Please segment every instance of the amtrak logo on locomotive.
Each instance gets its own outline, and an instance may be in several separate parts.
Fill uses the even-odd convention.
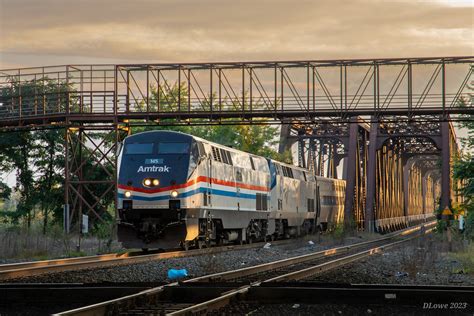
[[[165,165],[166,166],[152,166],[146,167],[140,166],[137,172],[137,173],[144,172],[164,172],[169,173],[171,168],[170,167]]]

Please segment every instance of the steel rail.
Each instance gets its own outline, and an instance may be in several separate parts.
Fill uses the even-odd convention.
[[[384,237],[351,245],[329,249],[310,254],[276,261],[251,267],[208,275],[183,281],[184,284],[189,285],[200,282],[208,282],[233,279],[272,270],[302,262],[308,261],[331,256],[345,252],[349,249],[355,249],[376,243],[411,234],[420,230],[425,233],[424,228],[433,226],[437,222],[433,221],[428,223],[409,228],[396,232],[388,234]],[[121,298],[116,299],[60,313],[56,315],[104,315],[111,310],[117,311],[122,306],[133,306],[136,302],[151,301],[157,300],[160,295],[168,287],[175,287],[181,285],[177,281],[170,284],[141,292]],[[178,315],[187,313],[191,311],[197,311],[205,309],[216,304],[220,304],[233,298],[240,294],[247,292],[250,287],[261,283],[264,281],[259,281],[238,289],[232,290],[218,297],[186,308],[172,313],[169,315]]]
[[[38,261],[6,264],[0,265],[0,281],[21,277],[25,277],[39,275],[47,273],[59,272],[91,268],[98,268],[116,265],[134,264],[154,260],[213,254],[230,251],[248,249],[261,247],[265,242],[256,243],[241,245],[228,245],[202,249],[193,249],[186,251],[175,251],[177,250],[148,254],[140,254],[143,252],[135,252],[108,254],[93,256]],[[283,245],[295,241],[294,240],[281,240],[273,241],[273,244]]]
[[[381,253],[385,250],[398,246],[401,244],[419,237],[420,236],[413,236],[402,240],[391,243],[387,245],[383,245],[359,252],[355,254],[349,255],[324,263],[306,268],[298,271],[292,272],[269,279],[263,282],[277,282],[295,280],[300,280],[320,273],[328,270],[336,268],[361,259],[369,256],[374,254]],[[434,229],[432,228],[425,231],[425,234],[429,233]]]
[[[295,257],[280,260],[272,262],[225,272],[217,273],[183,281],[183,283],[200,282],[210,282],[228,280],[240,278],[259,273],[281,268],[322,258],[345,253],[351,250],[381,242],[392,239],[399,236],[405,236],[421,229],[421,226],[415,226],[396,232],[390,233],[383,237],[350,245],[342,246],[316,252]],[[425,223],[425,226],[433,226],[435,222]]]
[[[314,308],[307,309],[305,315],[313,309],[315,315],[322,306],[336,304],[340,306],[342,304],[351,306],[352,314],[357,313],[352,309],[360,306],[359,313],[363,313],[373,306],[376,310],[385,311],[391,305],[392,313],[403,314],[407,312],[414,315],[419,311],[423,314],[434,312],[434,314],[458,314],[471,315],[474,310],[473,300],[474,294],[474,286],[425,285],[371,284],[345,284],[338,286],[331,284],[290,282],[267,284],[251,288],[245,297],[239,297],[237,302],[229,306],[231,310],[235,306],[248,305],[249,309],[243,309],[241,313],[252,312],[263,313],[261,306],[269,304],[287,305],[291,306],[296,302],[300,304],[308,304]],[[426,308],[430,301],[438,306],[445,306],[443,310],[434,311]],[[404,312],[397,312],[397,306],[401,307]],[[231,314],[220,310],[222,314]],[[298,309],[292,311],[298,312]]]
[[[249,290],[262,284],[273,282],[279,282],[289,280],[297,280],[306,278],[313,275],[339,267],[374,254],[383,252],[383,250],[391,248],[419,237],[419,235],[411,237],[382,246],[375,247],[355,254],[349,255],[333,260],[308,268],[257,282],[251,284],[232,291],[230,291],[216,298],[173,312],[166,314],[171,316],[196,314],[204,311],[213,310],[226,305],[233,300],[238,300],[238,296],[244,296],[249,294]],[[423,231],[423,235],[431,232],[433,228]]]

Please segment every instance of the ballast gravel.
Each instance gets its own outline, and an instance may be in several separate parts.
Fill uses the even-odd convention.
[[[441,240],[438,236],[431,234],[414,241],[406,243],[401,247],[390,249],[383,253],[372,255],[371,257],[349,264],[342,267],[311,278],[310,281],[314,281],[324,283],[379,284],[399,284],[432,285],[474,286],[474,274],[471,267],[463,266],[463,263],[455,259],[450,253],[446,242]]]
[[[42,283],[91,283],[114,282],[169,282],[167,275],[169,269],[186,269],[189,278],[251,266],[323,250],[337,246],[350,244],[381,237],[377,235],[366,235],[347,238],[343,240],[335,240],[328,236],[323,235],[318,242],[318,236],[312,235],[283,244],[272,244],[268,247],[261,246],[257,248],[237,250],[211,254],[178,258],[158,259],[140,263],[123,265],[118,265],[101,268],[94,268],[51,273],[35,276],[10,279],[5,282]]]

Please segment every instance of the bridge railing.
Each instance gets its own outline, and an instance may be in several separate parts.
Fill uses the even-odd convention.
[[[473,80],[473,69],[474,57],[444,57],[424,59],[356,60],[286,62],[190,64],[102,65],[72,65],[5,70],[0,70],[0,122],[40,118],[89,117],[96,118],[101,115],[107,120],[118,115],[126,117],[146,118],[150,115],[168,117],[189,118],[197,117],[218,118],[246,116],[246,117],[319,116],[339,117],[392,114],[409,115],[432,113],[441,114],[464,113],[472,109],[460,109],[457,104],[460,98],[465,97],[469,107],[472,103],[467,86]]]

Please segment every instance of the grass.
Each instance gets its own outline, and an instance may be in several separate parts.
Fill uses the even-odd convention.
[[[43,234],[40,225],[33,224],[29,230],[20,226],[0,227],[0,261],[7,262],[12,262],[28,260],[44,260],[56,258],[74,257],[99,254],[122,250],[116,242],[108,242],[95,236],[82,236],[81,241],[80,250],[77,246],[79,239],[78,234],[65,234],[59,226],[50,227],[47,234]]]
[[[474,243],[472,243],[463,248],[462,250],[451,253],[450,252],[450,257],[455,260],[456,260],[461,264],[463,273],[474,275]],[[462,271],[454,271],[454,273],[458,273]]]

